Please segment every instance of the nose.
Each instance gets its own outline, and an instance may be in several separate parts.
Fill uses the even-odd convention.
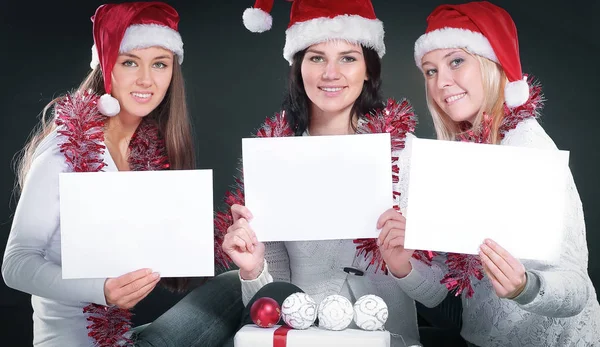
[[[329,60],[331,61],[328,61],[325,67],[325,70],[322,76],[324,80],[335,80],[340,78],[339,67],[337,62],[333,60]]]
[[[453,85],[453,78],[452,73],[449,69],[442,67],[440,67],[437,72],[437,82],[438,88],[442,89],[447,87]]]
[[[138,77],[136,83],[141,87],[147,88],[151,86],[152,84],[152,71],[151,67],[141,67],[138,71]]]

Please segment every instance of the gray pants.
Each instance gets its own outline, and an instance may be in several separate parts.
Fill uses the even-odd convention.
[[[235,334],[239,326],[244,306],[242,302],[241,286],[237,269],[220,274],[192,291],[175,305],[153,322],[135,332],[133,337],[136,347],[192,347],[196,346],[209,347],[220,347]]]
[[[417,302],[417,313],[425,322],[429,326],[422,326],[419,328],[421,341],[425,347],[449,346],[464,347],[478,347],[473,345],[469,345],[460,335],[460,331],[462,326],[462,305],[461,298],[449,293],[445,299],[437,306],[433,308],[428,308]]]

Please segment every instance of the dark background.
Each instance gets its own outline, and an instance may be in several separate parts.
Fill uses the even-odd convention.
[[[166,1],[177,9],[181,16],[180,31],[184,42],[185,60],[182,66],[186,82],[188,101],[195,128],[198,167],[214,169],[214,194],[216,206],[220,206],[221,198],[232,181],[237,160],[241,153],[241,139],[255,130],[265,118],[278,111],[289,66],[282,56],[290,4],[282,0],[276,0],[272,13],[274,22],[271,32],[252,34],[244,28],[241,18],[243,10],[253,4],[253,0],[189,1]],[[600,161],[596,141],[600,124],[597,99],[600,94],[598,60],[600,26],[596,17],[600,10],[600,1],[565,1],[553,4],[540,0],[494,1],[511,13],[519,31],[523,71],[535,75],[542,83],[547,101],[541,122],[560,149],[570,150],[570,165],[583,202],[586,219],[589,254],[589,272],[596,287],[600,289],[600,218],[598,214],[600,189],[597,180]],[[2,194],[0,212],[0,250],[4,250],[16,204],[13,194],[14,175],[11,165],[14,154],[23,146],[43,107],[53,98],[77,86],[89,71],[90,49],[93,43],[90,18],[101,1],[67,1],[39,2],[1,0],[0,5],[0,91],[2,133],[0,151],[0,190]],[[423,79],[413,61],[413,44],[425,29],[427,15],[439,4],[458,1],[424,0],[415,1],[373,0],[374,7],[385,28],[387,52],[383,60],[384,96],[405,97],[411,101],[420,120],[416,136],[433,139],[435,133],[425,105]],[[0,337],[5,345],[31,345],[32,331],[30,296],[8,288],[0,280]],[[139,324],[151,321],[181,297],[158,289],[136,307],[134,321]]]

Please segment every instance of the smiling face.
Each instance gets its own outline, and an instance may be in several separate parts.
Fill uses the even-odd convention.
[[[112,71],[112,96],[118,100],[121,108],[120,116],[130,115],[137,117],[145,117],[157,107],[163,100],[170,85],[173,73],[173,53],[166,49],[158,47],[151,47],[142,49],[136,49],[119,55]]]
[[[426,81],[427,93],[442,111],[455,122],[467,121],[472,123],[482,108],[485,100],[485,94],[483,85],[481,68],[478,59],[463,50],[454,48],[452,49],[439,49],[431,51],[424,55],[422,59],[422,69]]]
[[[339,40],[332,40],[310,46],[306,51],[301,67],[301,73],[306,93],[314,108],[326,114],[337,114],[345,112],[349,112],[362,91],[364,83],[368,78],[366,65],[362,47],[358,44],[353,44]]]

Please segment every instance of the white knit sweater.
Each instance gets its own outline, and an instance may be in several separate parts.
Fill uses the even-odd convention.
[[[367,263],[363,256],[356,257],[356,245],[351,240],[271,242],[266,243],[265,258],[266,262],[263,272],[254,280],[247,281],[242,279],[243,303],[247,304],[260,288],[273,281],[282,281],[294,283],[319,303],[328,295],[337,294],[343,295],[353,302],[361,296],[367,294],[379,295],[388,304],[389,316],[384,328],[394,334],[400,334],[402,338],[392,335],[392,346],[404,346],[403,338],[407,346],[419,344],[415,302],[401,290],[397,280],[379,271],[375,273],[372,267],[362,276],[349,275],[342,269],[347,266],[352,266],[365,270]],[[410,147],[413,134],[408,134],[406,141],[406,148],[398,153],[400,172],[399,188],[402,193],[407,191]],[[406,197],[402,194],[400,204],[401,209],[406,208]]]
[[[587,273],[588,263],[588,253],[583,208],[572,176],[569,172],[567,185],[568,189],[563,246],[559,264],[555,264],[533,261],[523,261],[527,274],[527,284],[523,292],[513,300],[499,298],[495,293],[487,276],[473,284],[475,294],[469,299],[462,297],[463,307],[463,326],[461,334],[470,343],[484,347],[496,346],[501,347],[512,346],[535,347],[600,346],[600,309],[595,290]],[[447,269],[444,264],[445,256],[438,256],[431,267],[411,259],[413,269],[407,277],[398,280],[399,284],[409,296],[429,307],[437,306],[446,296],[448,291],[440,282]],[[556,149],[555,144],[535,119],[529,119],[524,121],[508,133],[500,144],[545,149]]]
[[[69,171],[64,155],[59,151],[59,146],[64,140],[55,130],[42,141],[37,148],[15,213],[2,264],[2,274],[7,286],[31,294],[31,301],[33,308],[33,345],[41,347],[68,346],[93,346],[93,340],[87,336],[87,321],[82,309],[90,303],[105,305],[104,286],[105,279],[62,279],[59,192],[59,173]],[[103,170],[107,172],[118,171],[107,150],[103,159],[107,165]]]

